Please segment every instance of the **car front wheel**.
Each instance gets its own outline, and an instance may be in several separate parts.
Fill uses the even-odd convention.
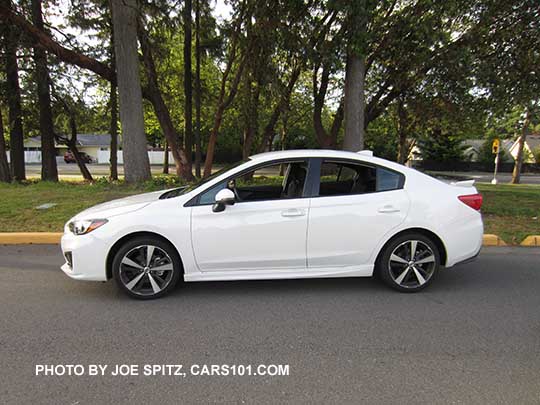
[[[142,299],[152,299],[160,297],[171,291],[179,281],[182,271],[181,261],[175,248],[168,243],[157,238],[142,237],[130,240],[121,247],[116,254],[113,261],[113,276],[119,288],[133,298]]]
[[[384,249],[377,263],[377,271],[383,281],[391,287],[399,291],[406,292],[415,292],[425,288],[432,282],[440,267],[440,253],[435,243],[429,238],[422,234],[411,233],[402,235],[389,242]]]

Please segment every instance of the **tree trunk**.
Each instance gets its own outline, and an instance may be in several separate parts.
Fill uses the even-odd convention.
[[[123,154],[125,180],[130,183],[145,181],[151,178],[151,174],[147,146],[147,142],[144,127],[144,121],[141,86],[139,72],[139,64],[137,44],[137,30],[138,4],[137,0],[111,0],[115,41],[115,53],[120,106],[120,119],[122,126]]]
[[[56,152],[54,139],[53,115],[52,115],[50,91],[50,81],[47,60],[47,56],[44,50],[38,47],[34,47],[35,74],[37,85],[39,109],[39,117],[41,141],[42,168],[41,175],[42,180],[49,181],[58,181],[58,177],[56,159]],[[37,29],[43,30],[44,25],[43,21],[41,0],[32,0],[31,4],[32,8],[32,20]]]
[[[355,52],[350,52],[347,58],[345,78],[345,97],[344,104],[345,132],[343,144],[343,150],[353,151],[355,152],[363,149],[365,132],[364,128],[365,108],[364,88],[365,82],[365,59]]]
[[[85,181],[86,180],[92,182],[93,178],[86,165],[76,145],[72,143],[69,143],[68,146],[73,155],[81,173]]]
[[[187,163],[187,157],[185,152],[181,145],[178,134],[174,126],[168,109],[163,99],[157,78],[157,74],[149,41],[146,33],[141,25],[139,25],[139,37],[142,49],[144,64],[148,83],[146,91],[146,95],[152,104],[157,117],[172,154],[176,167],[176,172],[178,176],[188,181],[194,180],[191,168]]]
[[[110,109],[111,113],[110,130],[111,139],[110,144],[110,180],[118,180],[118,110],[117,103],[118,105],[117,94],[117,88],[116,84],[111,83],[110,92]]]
[[[288,124],[288,113],[284,111],[282,115],[282,119],[281,138],[281,149],[283,152],[286,148],[286,139]],[[285,165],[281,163],[280,168],[279,175],[282,176],[284,175]]]
[[[211,175],[212,168],[214,155],[215,151],[215,146],[217,139],[217,135],[223,118],[223,114],[225,110],[224,106],[220,104],[216,112],[214,121],[214,125],[209,137],[208,142],[206,153],[206,157],[204,167],[204,173],[203,175],[205,178]]]
[[[399,141],[398,150],[398,154],[397,159],[398,163],[403,164],[407,163],[408,157],[408,150],[409,150],[407,142],[407,121],[406,112],[403,101],[400,97],[397,104],[398,126],[398,143]]]
[[[88,181],[93,181],[93,178],[86,165],[77,147],[77,129],[75,119],[73,115],[70,115],[70,121],[71,131],[72,135],[70,140],[66,143],[68,147],[72,153],[79,168],[84,179]]]
[[[201,57],[200,34],[200,0],[195,0],[195,56],[196,62],[195,85],[195,164],[195,174],[197,178],[201,178],[201,163],[202,157],[201,134]]]
[[[243,160],[247,160],[251,154],[252,144],[253,146],[253,141],[256,135],[255,134],[255,126],[250,123],[245,123],[247,124],[244,130],[243,142],[242,149],[242,158]]]
[[[165,141],[164,150],[163,171],[162,169],[163,174],[169,174],[169,155],[168,157],[169,150],[169,146],[167,141]]]
[[[246,58],[243,58],[239,65],[235,76],[231,84],[228,96],[225,98],[226,86],[226,81],[234,60],[233,56],[229,62],[222,79],[220,94],[218,101],[218,105],[214,121],[214,125],[208,141],[206,157],[204,168],[204,177],[210,176],[212,168],[216,144],[218,133],[222,123],[223,115],[226,109],[234,99],[237,92],[240,80],[242,76],[246,61]]]
[[[192,26],[192,0],[185,0],[184,5],[184,14],[183,18],[184,22],[184,84],[185,106],[184,110],[185,115],[184,124],[184,148],[187,160],[185,170],[192,171],[192,151],[193,147],[192,112]]]
[[[264,152],[270,143],[272,138],[274,137],[275,129],[275,125],[276,125],[280,115],[289,107],[292,92],[301,72],[301,68],[302,64],[299,64],[293,71],[286,88],[279,101],[275,107],[266,126],[265,126],[259,150],[259,152]]]
[[[93,181],[91,174],[86,166],[86,164],[81,155],[77,147],[77,137],[78,131],[77,129],[75,113],[68,103],[65,100],[54,93],[54,87],[53,90],[53,94],[57,100],[61,103],[64,110],[68,116],[69,120],[71,134],[70,138],[65,137],[55,134],[55,142],[65,144],[72,153],[84,179],[88,181]]]
[[[243,109],[244,121],[244,132],[242,150],[242,156],[243,160],[248,159],[251,154],[253,143],[257,135],[258,129],[259,108],[260,90],[260,84],[256,82],[254,90],[252,88],[252,84],[248,74],[246,75],[245,86],[245,96],[246,94],[245,104]]]
[[[524,153],[523,153],[526,140],[527,136],[527,131],[529,126],[530,120],[530,110],[527,108],[526,113],[525,120],[523,125],[522,132],[518,140],[518,150],[513,171],[511,183],[514,184],[520,184],[520,179]]]
[[[110,134],[111,138],[110,145],[110,155],[109,159],[110,165],[110,179],[114,181],[118,180],[118,107],[117,84],[116,80],[111,82],[110,83],[110,100],[109,98],[110,106]],[[116,70],[115,63],[114,40],[114,32],[112,20],[109,20],[110,29],[111,33],[109,54],[111,66],[114,71]]]
[[[320,85],[318,82],[318,72],[319,68],[317,65],[314,70],[312,79],[314,103],[313,118],[314,128],[319,146],[324,149],[332,149],[336,147],[337,143],[337,137],[343,121],[343,99],[341,102],[334,116],[330,133],[327,132],[322,122],[322,114],[329,81],[329,69],[327,65],[323,65]]]
[[[21,100],[21,93],[19,83],[19,74],[17,58],[18,33],[15,27],[9,24],[5,24],[5,59],[6,81],[6,96],[9,110],[8,119],[8,123],[10,139],[10,156],[11,174],[14,180],[20,181],[25,179],[24,133],[23,130]],[[0,4],[10,9],[11,5],[11,0],[2,0]]]
[[[6,153],[6,148],[4,134],[4,130],[1,111],[0,114],[0,182],[11,182],[12,179]]]

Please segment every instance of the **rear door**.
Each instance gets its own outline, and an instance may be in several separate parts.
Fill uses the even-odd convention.
[[[406,193],[403,189],[404,178],[402,174],[382,167],[359,163],[354,161],[330,159],[326,160],[320,159],[319,164],[319,181],[310,204],[307,246],[308,268],[336,267],[369,264],[375,249],[385,235],[398,226],[405,220],[410,204]]]

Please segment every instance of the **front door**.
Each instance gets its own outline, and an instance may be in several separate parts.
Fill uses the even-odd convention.
[[[196,262],[201,272],[212,272],[254,270],[268,271],[306,268],[306,235],[309,210],[309,198],[303,198],[307,164],[303,161],[264,165],[251,172],[227,180],[204,193],[199,199],[200,203],[192,208],[192,241]],[[227,206],[223,212],[213,212],[211,203],[216,192],[225,187],[232,188],[237,198],[236,204]]]

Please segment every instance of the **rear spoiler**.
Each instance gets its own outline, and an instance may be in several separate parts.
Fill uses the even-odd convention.
[[[451,182],[450,185],[454,186],[463,187],[473,187],[475,183],[475,182],[474,178],[473,180],[468,180],[455,182]]]

